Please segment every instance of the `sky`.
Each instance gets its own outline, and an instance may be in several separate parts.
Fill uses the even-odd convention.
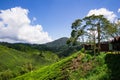
[[[113,22],[118,18],[120,17],[120,1],[118,0],[0,0],[0,41],[5,42],[18,43],[16,42],[29,43],[36,44],[40,44],[52,41],[59,38],[64,37],[70,37],[71,29],[71,24],[77,19],[83,18],[83,17],[92,15],[93,14],[99,15],[101,14],[105,16],[109,21]]]

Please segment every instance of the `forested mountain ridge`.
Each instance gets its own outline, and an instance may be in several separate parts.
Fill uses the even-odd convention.
[[[46,46],[51,47],[59,47],[67,45],[66,42],[68,39],[67,37],[63,37],[61,38],[60,38],[51,42],[45,44]]]
[[[65,57],[71,55],[72,53],[81,49],[81,46],[80,45],[74,46],[68,46],[66,43],[66,41],[69,39],[67,37],[63,37],[61,38],[60,38],[54,41],[44,44],[35,44],[21,43],[13,43],[1,42],[0,45],[1,45],[14,49],[19,50],[17,51],[27,52],[31,53],[34,49],[35,52],[35,50],[38,51],[53,51],[51,52],[55,53],[60,57]]]
[[[48,51],[52,48],[55,48],[53,49],[58,48],[65,46],[67,46],[66,41],[69,39],[67,37],[63,37],[54,41],[43,44],[35,44],[21,43],[10,43],[4,42],[0,42],[0,45],[7,46],[7,47],[12,48],[18,50],[23,51],[36,50],[34,49],[46,51],[47,49]]]

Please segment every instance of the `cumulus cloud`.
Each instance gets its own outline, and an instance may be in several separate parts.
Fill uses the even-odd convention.
[[[118,10],[118,13],[120,13],[120,7]]]
[[[0,41],[10,42],[14,43],[18,42],[31,43],[36,44],[40,44],[52,41],[51,37],[49,36],[47,32],[43,31],[42,26],[38,24],[36,25],[32,25],[30,24],[37,19],[34,16],[33,20],[30,20],[28,16],[29,10],[21,8],[22,7],[17,7],[13,8],[5,10],[0,10]]]
[[[116,18],[117,16],[113,13],[115,12],[110,11],[105,8],[101,8],[99,9],[94,9],[89,11],[87,15],[88,16],[90,16],[94,14],[95,15],[105,15],[103,16],[109,20],[109,21],[113,22]]]

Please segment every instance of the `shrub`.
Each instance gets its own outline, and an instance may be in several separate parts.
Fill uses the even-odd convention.
[[[12,71],[8,69],[8,70],[5,71],[0,74],[0,80],[9,80],[11,77],[12,79],[14,75],[13,75]]]
[[[85,51],[84,47],[83,49],[82,47],[81,52],[84,53]]]
[[[21,68],[20,74],[24,74],[30,72],[35,69],[31,63],[28,63],[24,64]]]

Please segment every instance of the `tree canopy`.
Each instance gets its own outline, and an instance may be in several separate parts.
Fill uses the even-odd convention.
[[[112,23],[108,20],[102,15],[90,15],[92,16],[87,16],[82,19],[78,19],[73,22],[71,26],[72,30],[71,32],[71,36],[69,40],[68,39],[68,44],[70,44],[70,43],[74,45],[77,40],[81,37],[84,38],[84,41],[79,41],[82,42],[87,41],[88,38],[90,42],[91,40],[94,46],[94,53],[96,48],[97,50],[98,48],[98,54],[100,51],[100,42],[103,41],[108,40],[112,35],[113,34],[117,34],[116,31],[117,33],[117,29],[116,29],[118,25],[119,24],[114,24]],[[96,45],[97,43],[97,47]]]

